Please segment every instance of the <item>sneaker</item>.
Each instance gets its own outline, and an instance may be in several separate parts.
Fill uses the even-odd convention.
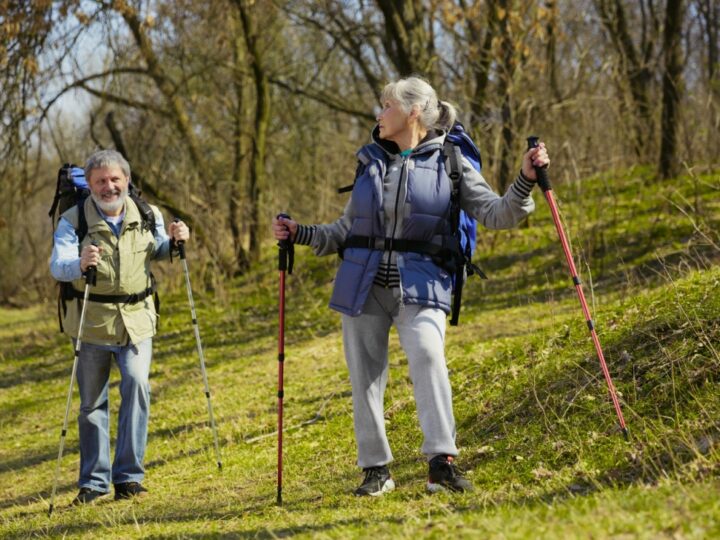
[[[148,490],[139,483],[137,482],[128,482],[126,483],[119,483],[114,485],[115,489],[115,500],[126,499],[130,499],[136,497],[142,497],[147,495]]]
[[[364,468],[365,476],[363,483],[353,492],[357,496],[378,496],[391,491],[395,488],[395,484],[386,465],[381,466]]]
[[[432,493],[445,490],[457,492],[468,492],[473,490],[472,484],[457,470],[452,456],[439,455],[433,458],[429,463],[429,476],[427,486],[427,490]]]
[[[87,487],[81,487],[77,496],[73,500],[71,504],[74,506],[93,503],[96,500],[109,494],[105,492],[97,491]]]

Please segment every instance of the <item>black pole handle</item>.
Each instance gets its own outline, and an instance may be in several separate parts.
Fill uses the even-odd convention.
[[[547,166],[539,167],[535,166],[534,168],[537,176],[537,182],[544,193],[552,189],[549,179],[547,171]],[[528,146],[528,150],[539,146],[539,137],[535,136],[529,136],[527,139]]]
[[[279,252],[278,267],[279,271],[286,271],[290,274],[292,273],[294,258],[294,246],[290,238],[278,241]],[[283,213],[279,213],[276,217],[276,219],[284,218],[285,219],[291,219],[290,215]]]
[[[185,253],[185,242],[181,240],[175,243],[177,247],[180,257],[180,258],[184,260],[186,258]],[[178,223],[181,221],[180,218],[176,217],[173,221],[174,223]]]
[[[92,265],[87,268],[85,272],[86,285],[96,286],[97,269],[96,265]],[[97,247],[98,243],[94,240],[92,240],[90,245]]]

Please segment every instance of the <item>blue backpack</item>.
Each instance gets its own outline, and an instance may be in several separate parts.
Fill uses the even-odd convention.
[[[485,273],[476,265],[471,260],[476,248],[476,233],[477,221],[460,208],[460,184],[463,172],[462,165],[462,157],[466,158],[471,165],[480,173],[482,168],[482,161],[480,151],[465,130],[461,123],[456,122],[448,132],[443,149],[446,165],[446,169],[453,183],[451,195],[451,228],[459,246],[459,251],[454,254],[454,262],[451,266],[453,270],[453,300],[450,325],[454,326],[458,324],[463,288],[467,277],[477,274],[483,279],[487,279]]]

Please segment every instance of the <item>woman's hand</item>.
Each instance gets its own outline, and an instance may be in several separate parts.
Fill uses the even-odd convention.
[[[272,226],[274,237],[278,240],[288,240],[294,242],[297,233],[298,223],[291,219],[282,217],[278,218],[273,218]]]
[[[529,149],[523,157],[522,173],[528,180],[537,181],[537,176],[535,171],[535,167],[540,167],[549,166],[550,160],[544,143],[540,142],[538,147]]]

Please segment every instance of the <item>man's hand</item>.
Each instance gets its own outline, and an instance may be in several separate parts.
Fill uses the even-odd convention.
[[[85,273],[89,267],[97,266],[101,259],[100,255],[102,251],[102,247],[98,247],[93,245],[89,245],[82,249],[80,260],[80,264],[81,272]]]
[[[168,231],[169,236],[176,242],[185,241],[189,240],[190,234],[189,229],[185,223],[181,221],[177,221],[169,224]]]

